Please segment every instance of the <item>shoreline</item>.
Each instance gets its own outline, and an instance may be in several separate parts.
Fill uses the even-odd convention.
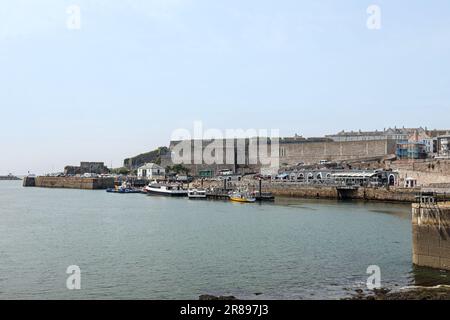
[[[433,287],[417,286],[406,287],[395,291],[385,288],[375,289],[368,293],[364,292],[360,289],[355,290],[355,294],[348,298],[340,299],[343,300],[450,300],[450,286],[446,285],[438,285]]]
[[[356,200],[368,202],[402,203],[409,204],[416,202],[416,195],[421,192],[420,188],[385,187],[381,188],[357,186],[350,188],[343,188],[339,186],[327,185],[322,185],[302,184],[290,182],[283,182],[263,181],[261,185],[262,192],[270,192],[276,197],[280,197],[300,199],[317,199],[340,200]],[[26,177],[23,181],[23,187],[61,188],[82,189],[105,189],[113,187],[115,183],[115,178],[92,178],[70,177],[40,177]],[[245,189],[257,191],[259,188],[259,181],[245,179],[240,181],[232,182],[228,182],[227,187],[228,190],[237,189]],[[215,180],[211,181],[202,181],[197,179],[187,185],[191,187],[200,185],[204,188],[224,188],[224,182]]]

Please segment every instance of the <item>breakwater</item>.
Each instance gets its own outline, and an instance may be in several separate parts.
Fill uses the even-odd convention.
[[[93,178],[71,177],[55,177],[39,176],[37,177],[26,177],[23,181],[23,187],[28,187],[59,188],[82,189],[90,190],[101,189],[105,189],[114,187],[114,178]]]
[[[440,203],[414,203],[412,206],[412,221],[413,243],[413,263],[417,265],[439,269],[450,270],[450,202]]]
[[[0,181],[6,181],[21,180],[20,178],[12,175],[8,175],[6,176],[0,176]]]

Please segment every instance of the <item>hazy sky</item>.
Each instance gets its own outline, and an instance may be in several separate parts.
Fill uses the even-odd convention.
[[[61,171],[66,164],[77,164],[81,161],[103,161],[116,167],[127,157],[168,144],[172,131],[178,128],[192,128],[194,120],[202,120],[206,128],[251,128],[280,129],[282,135],[318,136],[343,130],[380,129],[390,126],[427,126],[431,128],[450,128],[450,2],[446,0],[422,1],[309,0],[138,0],[69,1],[53,0],[0,0],[0,107],[1,113],[0,174],[15,173]],[[381,9],[381,30],[367,29],[367,7],[376,3]],[[69,30],[67,7],[74,4],[81,9],[81,29]]]

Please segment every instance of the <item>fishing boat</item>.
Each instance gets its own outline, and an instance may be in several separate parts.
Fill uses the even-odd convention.
[[[256,202],[256,199],[248,194],[249,193],[236,192],[232,192],[234,193],[230,194],[230,200],[234,202],[247,203],[252,203]]]
[[[128,183],[124,182],[121,186],[117,186],[113,188],[109,188],[105,191],[109,193],[113,193],[128,194],[141,193],[142,191],[138,189],[132,188]]]
[[[188,198],[191,199],[195,200],[196,199],[205,199],[207,198],[206,191],[205,189],[197,188],[191,188],[189,189],[188,190]]]
[[[184,189],[181,185],[175,184],[164,184],[152,183],[145,187],[145,192],[149,195],[160,195],[167,196],[184,197],[188,195],[188,190]]]

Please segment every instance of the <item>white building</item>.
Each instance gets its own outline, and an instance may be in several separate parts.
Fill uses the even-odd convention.
[[[443,136],[437,137],[437,146],[438,158],[442,158],[449,159],[450,157],[450,135],[447,135]]]
[[[156,164],[152,163],[146,163],[146,164],[138,168],[137,174],[139,178],[145,178],[150,179],[161,178],[165,176],[165,169],[162,167]]]

